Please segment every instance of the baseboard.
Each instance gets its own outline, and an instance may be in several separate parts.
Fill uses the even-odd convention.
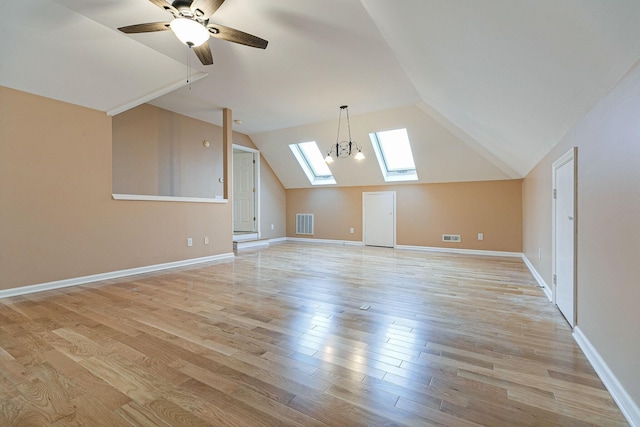
[[[287,237],[281,237],[277,238],[273,238],[269,239],[269,243],[278,243],[285,242],[287,241]]]
[[[307,243],[333,244],[345,245],[362,246],[365,244],[360,241],[333,240],[325,239],[304,238],[288,237],[285,239],[288,241]]]
[[[578,326],[573,329],[573,337],[610,393],[629,423],[633,427],[640,427],[640,407],[632,399],[620,383],[616,376],[615,376],[606,363]]]
[[[267,238],[263,240],[235,241],[233,243],[235,251],[236,250],[256,247],[260,247],[269,246],[270,242]]]
[[[433,252],[440,252],[461,254],[472,255],[491,256],[500,257],[513,257],[520,258],[522,255],[522,253],[516,252],[496,251],[467,249],[451,248],[433,247],[419,246],[401,245],[397,245],[395,249],[406,250],[422,251]]]
[[[259,239],[259,233],[255,232],[256,233],[237,234],[233,234],[233,241],[236,242],[244,241],[249,240],[254,240]]]
[[[549,301],[553,301],[551,289],[546,283],[542,277],[537,271],[527,257],[523,253],[522,258],[525,264],[528,268],[549,300]]]
[[[100,281],[107,280],[140,274],[187,266],[232,258],[235,256],[232,252],[218,255],[191,259],[147,266],[92,275],[50,282],[3,290],[0,290],[0,299],[15,296],[80,285]]]

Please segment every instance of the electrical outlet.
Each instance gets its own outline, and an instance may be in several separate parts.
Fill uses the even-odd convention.
[[[483,233],[478,233],[477,238],[480,242],[481,241],[485,238],[484,237]]]
[[[204,244],[207,245],[209,244],[209,238],[210,237],[206,236],[204,238]]]
[[[354,227],[350,227],[349,232],[351,233],[349,234],[354,234]]]
[[[188,237],[190,238],[187,238],[187,245],[188,247],[192,247],[193,246],[193,242],[192,238]]]
[[[274,230],[275,229],[275,225],[273,224],[271,224],[271,230]]]

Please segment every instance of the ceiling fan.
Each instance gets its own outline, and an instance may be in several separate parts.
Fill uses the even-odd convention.
[[[210,18],[226,0],[174,0],[171,4],[164,0],[148,0],[153,4],[171,13],[175,18],[169,22],[156,22],[132,25],[118,28],[121,32],[128,34],[162,31],[171,29],[181,42],[192,48],[203,65],[212,65],[213,61],[211,50],[207,41],[210,36],[224,40],[252,47],[263,49],[267,47],[268,41],[253,35],[231,28],[208,22]]]

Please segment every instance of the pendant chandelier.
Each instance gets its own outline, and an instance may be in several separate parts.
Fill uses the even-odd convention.
[[[340,106],[340,111],[338,125],[338,130],[336,139],[336,143],[331,146],[324,161],[328,164],[334,163],[334,158],[345,158],[354,155],[355,160],[363,160],[365,157],[357,143],[351,139],[349,114],[347,105]],[[348,140],[340,140],[340,134],[342,114],[343,109],[346,113],[348,136]]]

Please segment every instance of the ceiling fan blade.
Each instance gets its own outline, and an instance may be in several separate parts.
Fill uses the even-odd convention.
[[[211,36],[217,38],[236,43],[242,44],[248,46],[262,49],[266,49],[268,41],[253,35],[228,27],[211,23],[206,26]]]
[[[118,30],[124,33],[129,34],[142,33],[151,32],[164,31],[170,29],[168,22],[158,22],[154,23],[148,23],[132,25],[118,28]]]
[[[164,0],[148,0],[157,6],[172,13],[175,17],[179,17],[179,12],[171,4]]]
[[[213,60],[211,50],[207,41],[201,45],[193,48],[194,51],[199,59],[203,65],[213,65]]]
[[[204,20],[209,19],[211,15],[213,15],[224,2],[226,0],[193,0],[190,6],[192,12],[195,16],[199,18],[203,18]],[[162,0],[156,0],[159,1],[164,1]]]

